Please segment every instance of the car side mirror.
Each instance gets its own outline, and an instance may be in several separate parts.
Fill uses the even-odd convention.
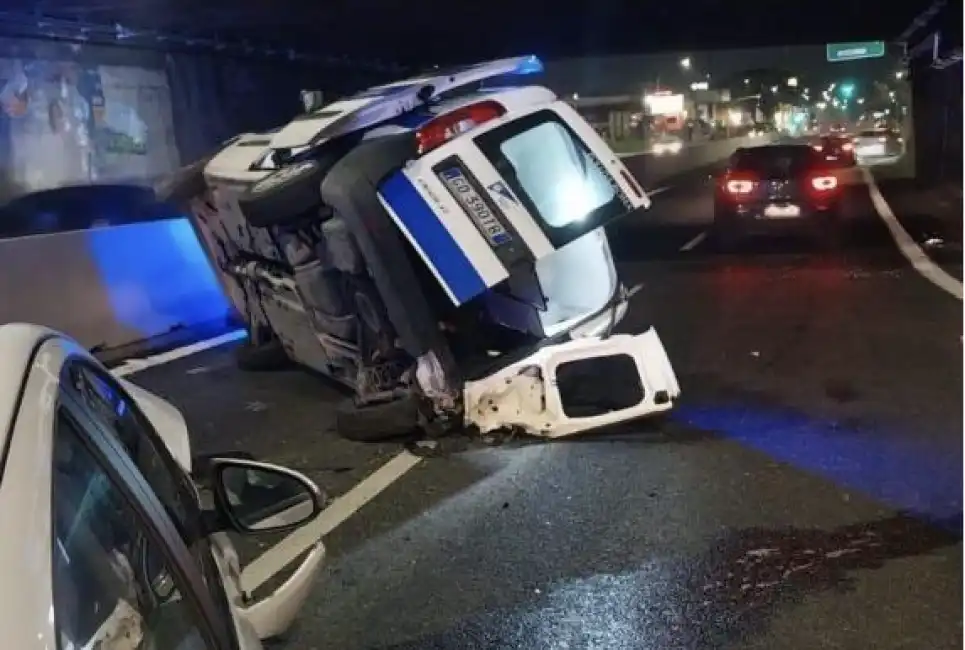
[[[300,473],[280,466],[244,458],[224,457],[209,459],[213,489],[216,501],[216,507],[222,519],[236,531],[245,534],[272,532],[281,532],[297,528],[315,519],[322,510],[322,499],[320,490],[311,480]]]

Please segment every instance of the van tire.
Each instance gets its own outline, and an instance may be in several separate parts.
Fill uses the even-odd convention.
[[[326,171],[318,161],[310,159],[279,169],[246,189],[238,198],[238,206],[246,221],[252,226],[261,228],[281,225],[298,220],[320,206],[321,200],[319,188]]]
[[[336,408],[336,432],[345,439],[360,442],[379,442],[397,439],[413,434],[420,426],[419,402],[413,397],[404,397],[393,401],[363,405],[357,404],[354,398],[345,399]]]

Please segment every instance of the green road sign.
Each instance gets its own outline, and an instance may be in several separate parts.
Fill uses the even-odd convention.
[[[886,52],[886,45],[884,41],[869,41],[867,42],[859,42],[828,44],[826,46],[826,57],[828,62],[836,62],[872,58],[879,58],[884,56]]]

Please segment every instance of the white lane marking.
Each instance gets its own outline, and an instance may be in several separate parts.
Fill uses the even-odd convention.
[[[245,592],[250,594],[350,517],[419,463],[423,459],[408,452],[402,452],[343,495],[334,500],[332,504],[323,510],[315,520],[291,533],[244,568],[241,577],[241,583]]]
[[[293,532],[253,561],[243,569],[241,580],[246,592],[250,593],[282,570],[301,554],[306,551],[419,463],[423,459],[407,452],[401,452],[323,510],[313,522]],[[122,377],[183,358],[242,339],[247,335],[246,330],[237,330],[220,336],[149,357],[128,360],[111,371],[115,376]]]
[[[120,365],[114,368],[112,372],[115,376],[122,377],[144,370],[151,367],[165,364],[183,358],[232,342],[245,338],[246,330],[236,330],[220,336],[155,355],[142,358],[135,358],[126,360]]]
[[[691,250],[697,246],[705,240],[707,236],[707,232],[705,231],[700,233],[683,245],[680,249],[681,252],[686,252]]]
[[[861,173],[868,187],[872,202],[878,215],[884,222],[900,251],[918,273],[938,287],[950,294],[959,300],[963,300],[963,284],[945,271],[939,265],[932,261],[906,230],[902,226],[879,189],[872,173],[867,167],[861,167]]]

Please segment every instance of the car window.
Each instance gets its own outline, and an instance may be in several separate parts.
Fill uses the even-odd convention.
[[[562,227],[584,218],[591,212],[615,200],[615,190],[610,180],[600,168],[591,161],[585,146],[575,138],[563,124],[555,121],[548,121],[509,138],[501,145],[501,152],[514,168],[520,185],[536,206],[538,211],[552,227]]]
[[[109,376],[86,364],[73,362],[67,369],[70,383],[91,415],[111,433],[115,435],[178,527],[183,537],[192,536],[191,529],[195,511],[198,507],[196,493],[181,469],[165,449],[159,437],[132,399]]]
[[[228,606],[220,573],[211,555],[210,544],[199,528],[201,520],[199,496],[193,482],[171,455],[149,421],[134,401],[108,373],[85,362],[77,361],[67,364],[65,381],[90,417],[94,419],[126,449],[130,458],[167,512],[196,561],[204,583],[217,607],[227,616]]]
[[[476,143],[539,222],[542,229],[552,239],[571,228],[588,229],[624,214],[631,209],[616,181],[592,152],[586,143],[555,112],[543,110],[529,115],[476,137]]]
[[[81,440],[77,425],[61,411],[54,434],[52,492],[53,528],[53,568],[54,614],[60,650],[71,650],[75,648],[205,650],[212,647],[206,642],[200,616],[186,598],[165,556],[154,542],[144,522],[126,500],[124,494]]]

